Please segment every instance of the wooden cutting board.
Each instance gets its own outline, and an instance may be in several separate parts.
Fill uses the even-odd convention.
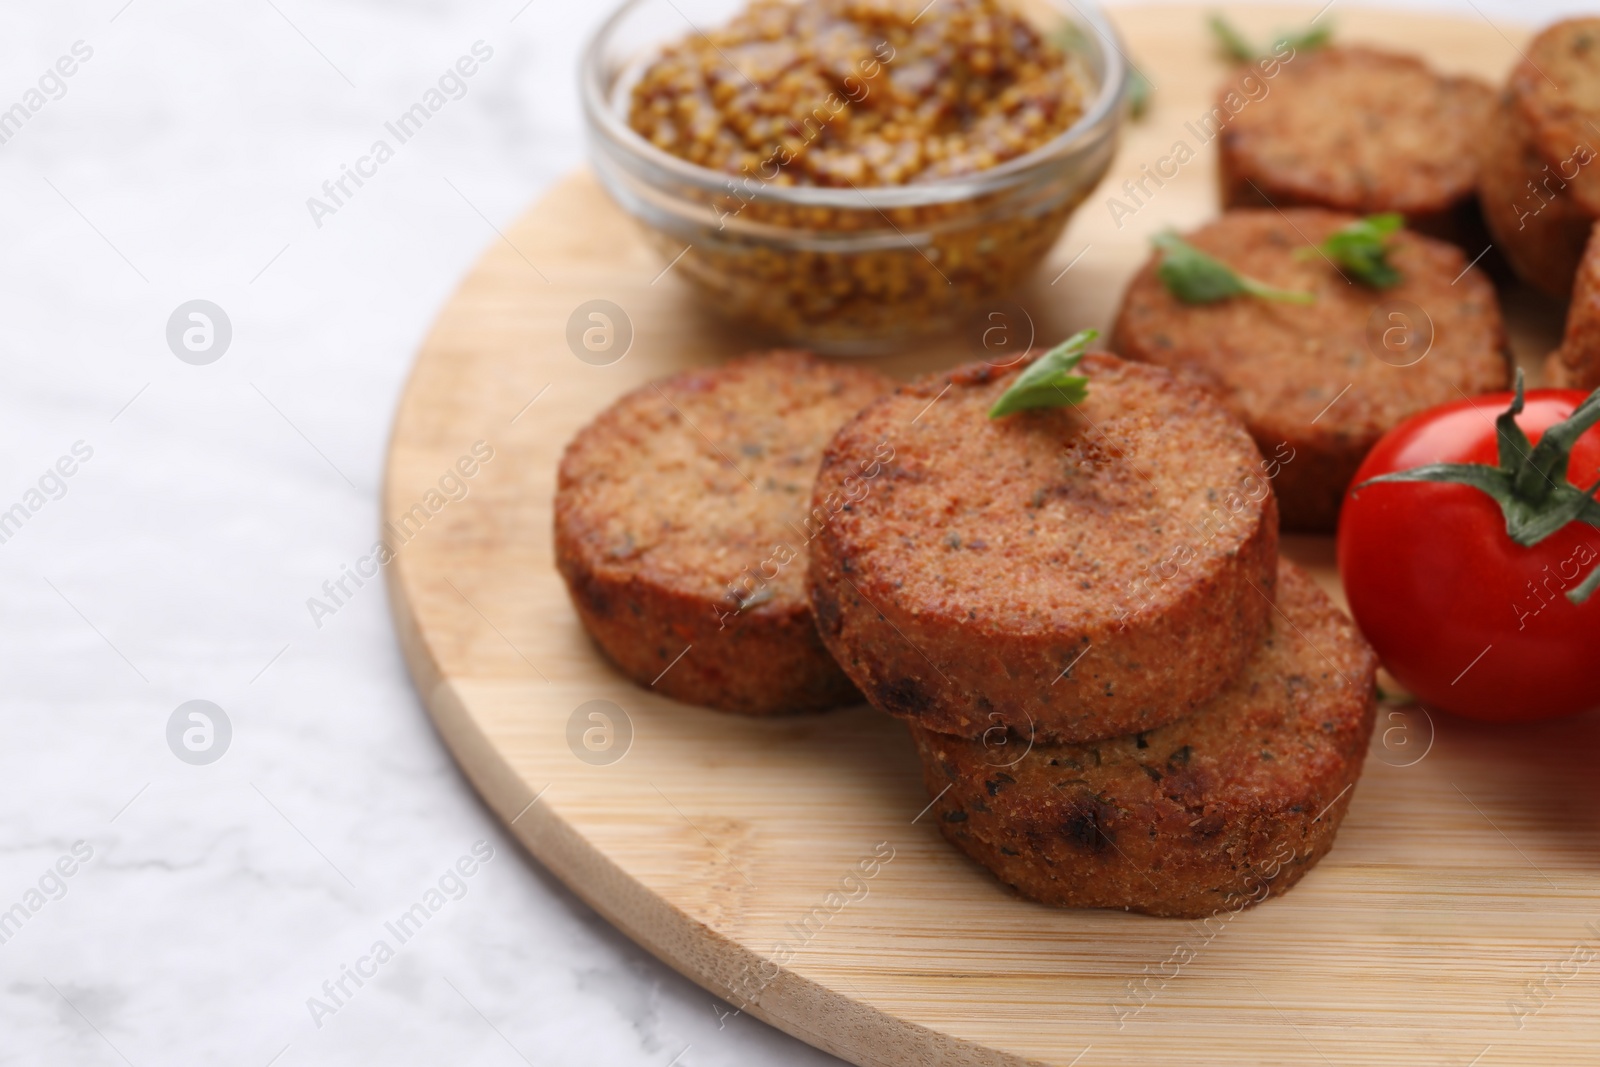
[[[586,172],[554,188],[491,247],[441,314],[419,356],[395,423],[382,508],[398,553],[387,572],[397,630],[417,685],[442,735],[483,797],[536,857],[628,935],[725,1002],[857,1064],[1334,1065],[1600,1063],[1600,776],[1592,770],[1600,724],[1594,717],[1508,731],[1387,707],[1339,841],[1329,857],[1284,899],[1207,925],[1113,913],[1054,910],[1020,900],[943,842],[931,822],[910,743],[898,723],[865,708],[781,721],[748,721],[666,701],[616,675],[583,635],[551,562],[550,506],[557,455],[578,428],[624,390],[683,367],[717,361],[746,347],[738,333],[707,317]],[[1104,196],[1171,148],[1222,76],[1195,8],[1137,8],[1117,13],[1129,52],[1156,84],[1152,114],[1131,129],[1101,195],[1090,198],[1032,287],[1018,296],[1045,341],[1109,320],[1121,288],[1159,226],[1196,224],[1215,213],[1212,147],[1118,230]],[[1338,36],[1421,51],[1443,68],[1501,80],[1526,33],[1495,28],[1469,10],[1459,18],[1382,14],[1337,6]],[[579,361],[565,339],[574,309],[593,299],[624,308],[634,333],[626,357],[604,366]],[[1560,331],[1559,309],[1514,290],[1507,298],[1520,357],[1531,368]],[[978,351],[978,332],[881,360],[896,375],[948,366]],[[1239,10],[1236,21],[1256,34],[1306,21],[1316,9]],[[1286,547],[1336,590],[1328,541],[1301,538]]]

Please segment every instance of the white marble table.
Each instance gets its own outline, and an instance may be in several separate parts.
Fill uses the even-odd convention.
[[[333,1064],[803,1065],[837,1062],[745,1016],[719,1021],[720,1004],[613,931],[510,841],[454,768],[416,699],[391,635],[382,585],[349,583],[332,615],[307,610],[372,544],[385,435],[409,360],[435,311],[498,227],[583,156],[574,79],[578,46],[609,5],[516,0],[91,0],[15,0],[0,11],[0,110],[19,102],[33,112],[0,129],[0,537],[0,694],[0,1064]],[[173,311],[196,298],[214,302],[232,323],[229,347],[209,364],[177,359],[166,335]],[[205,765],[180,760],[167,740],[174,709],[194,699],[220,706],[232,731],[224,758]],[[384,129],[481,40],[463,91],[402,145]],[[223,735],[215,713],[209,750],[187,711],[172,736],[192,761],[219,750]],[[446,899],[419,929],[387,927],[433,889]],[[1495,18],[1544,19],[1557,9],[1477,0]],[[322,190],[347,164],[369,174],[334,199]],[[379,137],[396,146],[391,160],[361,162]]]

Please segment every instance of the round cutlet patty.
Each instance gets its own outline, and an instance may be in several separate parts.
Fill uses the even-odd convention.
[[[1546,364],[1544,385],[1548,387],[1581,389],[1588,392],[1600,386],[1600,224],[1593,228],[1575,278],[1561,346],[1552,354]]]
[[[1474,147],[1495,97],[1491,88],[1477,79],[1439,75],[1417,58],[1361,47],[1331,47],[1294,56],[1271,81],[1252,74],[1224,85],[1221,97],[1225,111],[1231,93],[1236,107],[1246,101],[1222,132],[1219,154],[1224,206],[1318,206],[1358,214],[1400,211],[1414,228],[1443,235],[1455,232],[1457,211],[1469,205],[1476,189],[1477,157]]]
[[[1527,46],[1521,62],[1514,68],[1508,84],[1521,124],[1537,156],[1550,167],[1557,180],[1589,217],[1600,216],[1600,168],[1593,166],[1600,143],[1600,50],[1600,17],[1563,20],[1543,30]]]
[[[1159,278],[1157,255],[1131,281],[1117,317],[1111,346],[1128,358],[1196,371],[1210,379],[1249,429],[1264,455],[1279,463],[1274,484],[1286,530],[1332,532],[1345,489],[1363,457],[1382,434],[1411,415],[1440,403],[1508,387],[1509,364],[1503,323],[1492,284],[1454,245],[1405,231],[1395,234],[1388,261],[1405,276],[1401,284],[1381,290],[1344,278],[1323,255],[1301,253],[1355,217],[1317,209],[1235,210],[1184,238],[1241,273],[1281,288],[1316,293],[1315,302],[1304,306],[1240,296],[1205,305],[1184,304],[1172,295]]]
[[[818,640],[804,589],[811,487],[823,448],[840,425],[893,384],[872,371],[826,363],[801,352],[776,352],[679,374],[629,392],[578,433],[561,459],[554,511],[556,561],[584,626],[610,658],[633,679],[679,700],[752,715],[819,709],[855,702],[860,697]]]
[[[1052,739],[1093,739],[1160,725],[1197,706],[1234,676],[1264,627],[1276,574],[1277,514],[1260,456],[1242,427],[1199,386],[1158,369],[1092,353],[1079,366],[1090,382],[1082,405],[1031,410],[990,421],[987,412],[1021,370],[977,363],[919,380],[874,403],[841,429],[824,454],[814,501],[846,500],[811,547],[810,596],[824,642],[874,707],[932,729],[976,738],[999,723]]]
[[[1376,658],[1350,622],[1297,566],[1282,562],[1273,623],[1239,678],[1191,717],[1145,733],[1087,744],[1051,745],[996,734],[974,741],[911,728],[941,831],[951,842],[1026,897],[1057,906],[1121,908],[1154,915],[1195,918],[1240,908],[1286,891],[1329,850],[1359,775],[1374,722]]]
[[[1506,95],[1492,112],[1480,139],[1479,199],[1484,221],[1497,249],[1521,278],[1554,298],[1567,299],[1594,217],[1577,202],[1560,173],[1572,173],[1575,164],[1562,161],[1550,165],[1536,151],[1511,93]]]

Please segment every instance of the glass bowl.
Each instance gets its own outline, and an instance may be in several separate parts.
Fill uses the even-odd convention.
[[[1126,69],[1120,43],[1100,11],[1083,0],[1040,0],[1017,8],[1043,33],[1071,43],[1092,80],[1085,113],[1068,130],[1029,153],[971,175],[897,185],[852,188],[776,185],[695,165],[661,150],[630,128],[626,115],[630,88],[664,45],[726,22],[744,6],[744,0],[629,0],[603,24],[585,50],[580,71],[582,101],[595,173],[612,197],[639,222],[667,265],[689,282],[712,309],[757,327],[775,339],[837,354],[863,354],[891,349],[922,335],[949,332],[1014,288],[1049,252],[1074,210],[1100,181],[1113,159],[1123,118]]]

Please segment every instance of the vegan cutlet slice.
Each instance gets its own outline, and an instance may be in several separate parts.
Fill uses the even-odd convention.
[[[1130,283],[1116,319],[1111,346],[1127,358],[1193,371],[1209,379],[1232,410],[1243,420],[1265,456],[1279,463],[1274,483],[1286,531],[1332,532],[1347,484],[1367,452],[1383,433],[1410,416],[1438,404],[1509,387],[1510,364],[1496,291],[1455,245],[1403,230],[1393,235],[1388,260],[1404,280],[1383,290],[1348,277],[1312,248],[1357,217],[1318,209],[1234,210],[1184,237],[1189,243],[1241,273],[1281,289],[1315,293],[1312,304],[1291,304],[1241,296],[1206,304],[1187,304],[1172,294],[1159,276],[1160,253],[1155,254]]]
[[[1493,110],[1478,142],[1480,160],[1479,197],[1483,219],[1498,251],[1522,279],[1554,298],[1567,299],[1595,216],[1584,209],[1560,174],[1573,172],[1575,163],[1548,162],[1540,156],[1520,115],[1513,94],[1507,93]],[[1600,148],[1600,137],[1588,143],[1591,148]]]
[[[1575,277],[1561,345],[1548,359],[1545,366],[1545,386],[1580,389],[1587,392],[1600,386],[1600,224],[1593,228]]]
[[[1328,852],[1359,777],[1374,723],[1376,658],[1352,624],[1305,573],[1287,561],[1280,564],[1277,606],[1268,633],[1255,647],[1245,671],[1201,711],[1150,732],[1087,744],[1050,744],[997,734],[985,739],[961,739],[912,726],[937,824],[950,842],[1027,898],[1059,906],[1127,909],[1153,915],[1195,918],[1235,910],[1285,892]]]
[[[804,591],[812,482],[824,447],[839,426],[894,383],[870,370],[824,362],[803,352],[780,351],[686,372],[643,386],[622,397],[577,434],[562,456],[554,512],[556,561],[583,625],[613,662],[638,683],[683,701],[750,715],[821,709],[859,701],[859,695],[818,640]]]
[[[1600,139],[1600,18],[1588,17],[1558,21],[1539,33],[1526,47],[1520,62],[1514,67],[1508,83],[1522,128],[1538,157],[1557,171],[1558,182],[1590,218],[1600,217],[1600,169],[1594,166]]]
[[[817,504],[856,492],[811,545],[810,595],[823,641],[873,706],[927,728],[975,738],[999,724],[1057,739],[1091,739],[1154,727],[1196,708],[1238,672],[1265,626],[1276,573],[1277,513],[1261,457],[1242,426],[1202,387],[1158,368],[1091,352],[1078,367],[1090,381],[1081,405],[1029,410],[991,421],[986,414],[1022,369],[978,363],[920,379],[877,401],[841,429],[825,453],[814,494]],[[877,459],[880,468],[871,480],[860,480],[858,472]]]
[[[1495,100],[1492,87],[1474,78],[1440,75],[1416,57],[1363,47],[1326,47],[1282,63],[1274,80],[1252,73],[1223,85],[1220,106],[1229,111],[1230,94],[1239,110],[1223,129],[1218,154],[1224,207],[1320,207],[1362,215],[1399,211],[1413,229],[1449,238],[1471,234],[1478,165],[1475,145]]]

